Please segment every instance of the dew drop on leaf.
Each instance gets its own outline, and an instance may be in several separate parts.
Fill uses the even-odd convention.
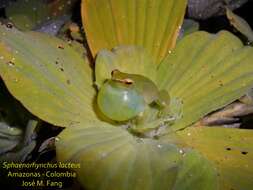
[[[13,26],[13,24],[12,23],[8,23],[7,22],[6,27],[11,29]]]
[[[101,156],[101,158],[104,158],[108,155],[106,153],[102,153]]]
[[[59,142],[60,138],[59,137],[55,137],[55,141],[58,142]]]
[[[60,44],[60,45],[57,46],[57,48],[62,49],[64,49],[64,46]]]
[[[6,63],[8,64],[8,65],[12,67],[15,65],[14,62],[10,61]]]

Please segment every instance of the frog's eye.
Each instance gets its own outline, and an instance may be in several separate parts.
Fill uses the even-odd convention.
[[[135,117],[144,111],[145,107],[145,104],[144,99],[131,85],[111,80],[109,80],[103,84],[98,93],[97,102],[99,108],[104,115],[113,120],[118,121],[125,121],[131,119]]]
[[[111,71],[111,73],[112,79],[113,77],[116,73],[121,72],[117,69],[115,69]]]

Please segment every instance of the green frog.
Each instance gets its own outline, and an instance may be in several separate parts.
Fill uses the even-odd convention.
[[[147,110],[150,106],[155,108],[162,112],[162,111],[167,110],[169,106],[170,100],[169,94],[164,90],[159,90],[153,81],[146,77],[141,75],[135,74],[130,74],[122,72],[118,70],[113,70],[111,74],[111,78],[105,81],[99,90],[97,100],[98,106],[102,113],[109,118],[115,121],[127,121],[131,120],[135,118],[141,118],[144,114],[145,110]]]

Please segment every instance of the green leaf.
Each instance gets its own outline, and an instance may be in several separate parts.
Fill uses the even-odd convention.
[[[12,2],[11,5],[6,8],[6,13],[7,17],[11,22],[15,24],[15,26],[21,30],[29,30],[33,29],[37,26],[40,25],[45,22],[56,18],[69,12],[73,6],[73,4],[78,0],[71,0],[73,1],[65,0],[50,1],[38,0],[17,0],[16,2]]]
[[[177,1],[177,0],[120,0],[82,0],[82,18],[88,41],[90,47],[93,55],[95,56],[99,50],[106,48],[109,49],[119,45],[138,45],[144,47],[148,52],[152,54],[156,62],[159,63],[169,51],[174,47],[184,15],[186,6],[186,0]]]
[[[0,155],[8,151],[9,151],[15,147],[19,144],[22,138],[22,130],[19,128],[9,126],[8,124],[4,122],[0,122]]]
[[[20,32],[14,28],[10,29],[0,25],[0,74],[11,94],[19,100],[31,112],[42,119],[56,125],[67,127],[73,125],[77,125],[81,122],[85,122],[89,120],[94,120],[96,117],[92,107],[92,103],[95,92],[92,86],[92,72],[88,64],[88,60],[84,58],[65,42],[56,38],[44,34],[31,32],[25,33]]]
[[[214,190],[218,189],[217,173],[213,164],[209,163],[209,161],[196,151],[191,151],[188,153],[186,153],[185,157],[184,157],[180,172],[179,172],[176,183],[173,189],[174,190]]]
[[[89,125],[70,128],[65,129],[58,137],[56,142],[57,160],[65,162],[75,162],[81,164],[81,168],[76,170],[78,175],[78,179],[85,188],[89,190],[110,190],[137,190],[141,189],[150,190],[180,190],[188,188],[187,190],[195,190],[198,186],[200,190],[210,190],[205,187],[215,187],[216,181],[216,174],[213,168],[211,168],[209,163],[196,152],[189,150],[184,151],[178,148],[170,142],[163,143],[157,140],[137,138],[133,136],[126,131],[120,128],[113,127],[108,124],[95,122]],[[186,183],[185,187],[182,183]]]
[[[221,190],[229,190],[233,189],[238,190],[248,190],[252,189],[253,183],[252,177],[253,175],[253,167],[252,163],[253,157],[253,133],[251,130],[220,128],[213,127],[211,128],[206,127],[204,128],[189,127],[187,129],[178,131],[175,138],[181,146],[186,147],[190,147],[200,152],[206,158],[214,164],[215,168],[217,168],[219,185]],[[172,136],[162,137],[170,141],[172,140]]]
[[[241,97],[253,84],[253,80],[252,76],[253,72],[253,66],[252,62],[253,58],[253,48],[248,46],[243,46],[240,40],[229,32],[222,31],[215,35],[204,32],[196,32],[187,36],[181,40],[180,40],[175,49],[161,64],[158,70],[158,77],[157,82],[160,86],[161,89],[166,89],[172,97],[181,100],[183,106],[182,111],[182,117],[171,127],[175,130],[186,127],[199,119],[205,115],[224,106]]]
[[[33,27],[42,22],[42,20],[46,20],[47,16],[48,16],[49,12],[46,5],[40,0],[35,0],[37,1],[31,0],[17,0],[19,1],[13,3],[9,6],[6,9],[6,14],[10,21],[11,20],[15,25],[15,26],[22,30],[31,30]]]
[[[226,8],[226,15],[228,19],[229,20],[231,25],[232,25],[240,32],[245,36],[246,36],[249,42],[253,42],[253,31],[250,26],[247,22],[246,20],[245,20],[241,17],[235,14],[228,8]]]

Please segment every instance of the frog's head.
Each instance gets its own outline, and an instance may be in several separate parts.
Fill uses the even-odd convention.
[[[135,82],[131,77],[131,75],[118,71],[120,70],[114,69],[111,73],[111,79],[114,81],[128,85],[134,85],[134,81]]]

